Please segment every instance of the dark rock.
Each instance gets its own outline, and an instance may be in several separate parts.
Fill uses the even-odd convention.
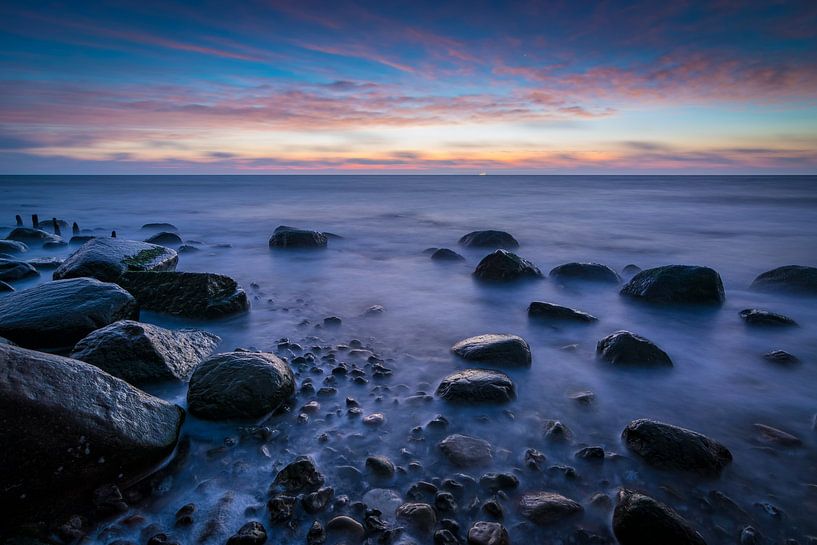
[[[332,316],[324,318],[323,323],[324,327],[339,327],[342,323],[342,319],[336,316]]]
[[[622,545],[707,545],[701,535],[684,519],[670,508],[647,496],[630,490],[622,489],[618,495],[618,499],[613,516],[613,530],[618,542]]]
[[[362,524],[349,516],[341,515],[342,516],[337,516],[328,521],[326,528],[327,533],[344,535],[352,539],[354,543],[362,541],[365,534],[365,530]]]
[[[813,267],[792,265],[777,268],[760,274],[751,284],[750,289],[768,292],[778,292],[803,295],[817,295],[817,267]]]
[[[324,477],[317,469],[313,461],[307,457],[299,457],[293,462],[289,464],[279,471],[275,479],[274,484],[281,487],[288,493],[303,492],[310,492],[318,489],[324,484]]]
[[[458,434],[448,435],[443,441],[441,441],[438,445],[444,455],[451,463],[459,467],[470,467],[488,465],[492,459],[492,447],[487,441],[470,436]]]
[[[496,248],[512,250],[519,247],[519,243],[513,236],[506,232],[494,230],[484,230],[480,231],[474,231],[462,236],[459,240],[459,244],[467,247],[484,248]]]
[[[447,248],[439,248],[431,254],[431,259],[437,261],[464,261],[465,259],[463,256]]]
[[[721,304],[725,299],[724,291],[720,275],[712,268],[697,266],[671,265],[644,270],[634,276],[621,290],[622,295],[636,298],[655,303],[686,304]]]
[[[37,508],[63,500],[112,481],[127,481],[160,461],[174,449],[184,414],[179,407],[151,396],[92,366],[76,360],[0,344],[0,440],[4,446],[0,451],[0,504],[5,506],[4,517],[18,509]]]
[[[541,452],[535,449],[530,448],[525,450],[524,457],[524,463],[529,469],[537,471],[541,470],[541,466],[546,462],[546,456]]]
[[[37,228],[43,230],[50,230],[51,232],[59,235],[60,233],[56,231],[68,230],[69,226],[68,222],[64,220],[53,218],[53,219],[41,221],[38,222]]]
[[[781,350],[774,350],[763,355],[764,359],[775,363],[786,364],[792,364],[800,362],[799,358],[788,352]]]
[[[21,242],[28,244],[33,244],[37,243],[42,244],[48,242],[55,242],[63,240],[57,236],[40,229],[23,227],[16,227],[6,236],[6,240]]]
[[[293,517],[297,500],[297,498],[293,496],[283,495],[277,495],[268,500],[267,506],[269,514],[269,518],[272,523],[284,523],[290,521]]]
[[[571,430],[559,420],[554,420],[546,420],[544,424],[544,434],[547,439],[551,441],[563,442],[572,440],[573,434]]]
[[[723,445],[697,432],[647,419],[639,419],[631,422],[622,433],[622,437],[629,448],[637,454],[648,464],[661,469],[695,472],[705,476],[717,476],[732,459],[731,452]]]
[[[34,258],[26,262],[34,267],[39,271],[46,270],[51,270],[55,269],[59,267],[63,264],[65,260],[60,258],[54,257],[42,257],[38,258]]]
[[[305,511],[310,514],[315,514],[322,511],[328,504],[334,494],[334,489],[330,487],[322,487],[316,491],[303,495],[301,499],[301,503]]]
[[[762,442],[773,445],[785,447],[798,447],[802,445],[802,441],[798,437],[779,429],[766,425],[757,423],[753,425],[758,434],[758,439]]]
[[[12,240],[4,240],[0,239],[0,252],[10,254],[24,253],[28,251],[28,246],[23,242]]]
[[[307,533],[307,545],[323,545],[326,540],[326,533],[322,525],[318,521],[314,521]]]
[[[580,504],[559,494],[546,492],[524,494],[519,502],[519,507],[521,515],[538,525],[549,525],[581,513],[583,509]]]
[[[127,320],[123,320],[95,331],[77,343],[72,352],[71,357],[93,365],[132,384],[139,384],[169,379],[186,380],[200,361],[211,354],[220,341],[219,337],[203,331],[190,329],[173,331],[156,326]]]
[[[469,545],[510,545],[510,541],[507,530],[500,524],[495,522],[479,521],[473,524],[469,530],[467,538]]]
[[[597,321],[597,318],[587,313],[581,311],[547,302],[532,302],[528,308],[528,316],[539,320],[558,321],[570,321],[588,323]]]
[[[636,365],[660,367],[672,367],[672,361],[667,354],[652,342],[645,338],[627,331],[622,330],[609,335],[598,342],[596,352],[601,359],[616,365]]]
[[[642,269],[638,266],[634,264],[627,264],[622,270],[622,274],[623,274],[630,277],[642,271]]]
[[[0,281],[11,282],[34,276],[38,276],[39,274],[35,267],[28,263],[23,261],[19,261],[4,259],[0,259]]]
[[[189,244],[184,244],[179,246],[177,250],[178,254],[189,253],[197,253],[201,251],[199,247]]]
[[[177,227],[172,224],[168,223],[147,223],[142,226],[140,230],[153,231],[162,231],[167,232],[178,231]]]
[[[450,492],[440,492],[435,495],[434,502],[435,510],[441,513],[455,513],[458,507],[454,495]]]
[[[211,319],[249,310],[249,303],[246,294],[232,278],[220,274],[192,272],[129,272],[123,274],[117,282],[135,297],[142,309],[180,316]]]
[[[366,317],[374,317],[382,315],[385,311],[384,307],[380,305],[372,305],[365,310],[363,315]]]
[[[740,545],[761,545],[763,542],[762,538],[759,533],[754,527],[750,526],[746,526],[741,530],[740,537]]]
[[[230,537],[227,541],[227,545],[263,545],[267,540],[267,533],[262,523],[255,521],[251,521],[242,526],[237,533]]]
[[[14,292],[15,290],[12,286],[6,283],[7,282],[0,281],[0,293],[9,292]]]
[[[30,289],[10,294],[0,299],[0,336],[6,337],[20,345],[31,348],[60,348],[71,346],[96,329],[122,319],[138,319],[140,308],[132,296],[115,284],[105,283],[89,278],[79,278],[45,283]]]
[[[593,446],[587,447],[581,449],[575,453],[575,457],[582,460],[593,462],[599,462],[604,461],[605,455],[604,449],[599,446]]]
[[[191,377],[187,397],[189,411],[197,417],[214,420],[258,417],[271,412],[294,395],[295,391],[294,376],[286,363],[273,354],[249,352],[231,352],[210,356],[197,366]]]
[[[147,243],[164,246],[169,245],[181,245],[184,241],[177,233],[168,231],[162,231],[151,236],[144,241]]]
[[[174,270],[178,260],[176,252],[164,247],[138,241],[102,237],[92,239],[85,243],[70,256],[65,261],[52,275],[55,280],[80,277],[91,277],[102,281],[115,282],[125,271],[163,271]]]
[[[531,355],[530,348],[527,342],[519,336],[504,334],[486,334],[465,339],[458,342],[451,348],[452,352],[469,361],[488,361],[509,366],[529,366],[531,362]]]
[[[515,388],[511,379],[506,375],[498,371],[478,369],[468,369],[451,374],[444,378],[437,389],[437,395],[448,401],[472,403],[500,403],[512,400],[515,396]]]
[[[92,235],[73,235],[69,241],[69,244],[73,246],[80,246],[88,242],[97,238],[96,236]]]
[[[519,484],[519,479],[514,475],[510,473],[488,473],[481,476],[479,480],[480,486],[492,492],[495,492],[501,490],[511,490],[517,488]]]
[[[397,508],[396,513],[397,519],[418,532],[418,533],[427,535],[432,533],[437,522],[435,512],[431,505],[424,503],[406,503]]]
[[[304,230],[286,226],[279,226],[275,231],[269,240],[269,247],[274,248],[322,248],[326,247],[328,242],[326,234],[316,231]]]
[[[505,250],[497,250],[482,259],[475,270],[474,275],[477,279],[484,281],[497,282],[505,282],[528,278],[542,278],[543,276],[540,270],[530,262],[512,253]]]
[[[768,311],[759,309],[743,309],[739,314],[742,319],[749,325],[762,326],[796,326],[797,324],[794,320],[786,316]]]
[[[554,280],[560,282],[586,281],[591,282],[614,284],[619,284],[622,280],[615,271],[604,265],[596,263],[578,263],[574,262],[561,265],[554,268],[549,272],[549,277]]]
[[[367,469],[376,476],[383,478],[390,478],[394,476],[395,472],[394,464],[385,456],[368,456],[365,463]]]

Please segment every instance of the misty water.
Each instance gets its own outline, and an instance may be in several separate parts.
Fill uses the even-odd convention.
[[[188,416],[181,432],[190,451],[181,465],[153,482],[153,494],[124,514],[97,522],[90,543],[108,544],[118,539],[142,543],[159,530],[182,542],[222,543],[248,519],[264,522],[272,543],[304,543],[309,525],[341,513],[358,514],[353,505],[370,488],[391,488],[404,497],[413,482],[439,482],[462,471],[478,479],[486,471],[514,472],[521,486],[500,499],[512,543],[582,543],[576,529],[611,538],[611,509],[590,504],[594,493],[614,494],[622,486],[641,490],[668,504],[694,523],[710,543],[735,543],[742,527],[751,523],[772,543],[817,534],[817,433],[812,422],[817,409],[817,299],[749,291],[748,286],[759,273],[785,264],[817,265],[817,177],[360,176],[146,177],[0,177],[0,223],[11,228],[15,214],[56,217],[123,238],[145,239],[142,223],[172,222],[185,240],[200,241],[201,252],[180,254],[178,270],[218,272],[234,277],[251,296],[251,312],[223,320],[200,322],[143,312],[141,320],[169,327],[200,327],[221,336],[220,352],[240,347],[275,352],[290,359],[297,354],[278,349],[278,339],[327,348],[356,339],[383,359],[393,375],[375,379],[365,361],[340,350],[336,358],[367,370],[368,385],[353,384],[350,376],[331,376],[332,363],[294,366],[299,385],[309,378],[318,390],[327,379],[339,392],[334,396],[298,393],[290,412],[265,419],[273,435],[266,441],[240,432],[256,422],[207,422]],[[718,308],[680,308],[639,304],[622,298],[613,285],[578,284],[564,287],[549,279],[504,286],[479,284],[470,273],[488,250],[470,250],[456,245],[462,234],[479,229],[503,229],[520,240],[518,253],[544,271],[571,261],[600,262],[620,272],[625,265],[698,264],[715,268],[723,279],[727,301]],[[516,382],[517,399],[502,406],[456,406],[432,396],[442,376],[470,366],[449,353],[453,342],[482,333],[514,333],[527,339],[534,359],[530,368],[504,370]],[[619,435],[630,420],[646,417],[693,429],[726,444],[735,458],[718,479],[652,470],[624,446]],[[320,515],[302,515],[294,528],[270,524],[266,511],[267,490],[277,471],[300,455],[311,456],[337,496],[348,495],[351,505],[331,507]],[[621,328],[649,337],[671,356],[675,367],[664,371],[612,367],[595,359],[596,341]],[[583,516],[543,529],[519,517],[515,503],[523,492],[556,491],[583,504]],[[449,433],[463,433],[491,440],[495,451],[493,465],[473,471],[454,468],[440,454],[436,444]],[[324,251],[271,251],[268,236],[281,223],[340,234]],[[583,310],[600,318],[593,325],[546,325],[528,320],[527,307],[531,301],[548,301]],[[790,315],[801,327],[780,329],[749,328],[737,314],[750,306]],[[776,426],[803,439],[800,448],[771,447],[760,441],[754,423]],[[367,455],[386,455],[401,469],[392,481],[378,482],[363,467]],[[493,498],[479,489],[460,501],[461,540],[471,522],[491,518],[468,504]],[[544,438],[544,421],[557,418],[573,431],[572,443],[553,443]],[[364,415],[383,413],[386,423],[373,428],[346,414],[346,396],[359,400]],[[596,465],[573,458],[575,451],[594,444],[618,455]],[[184,407],[186,385],[168,382],[147,390]],[[433,263],[424,249],[448,246],[467,257],[464,263]],[[800,357],[801,364],[784,366],[766,361],[762,354],[780,348]],[[197,507],[192,527],[174,527],[176,510],[192,501]],[[522,457],[527,448],[538,449],[548,457],[540,472],[525,467]],[[715,489],[735,500],[739,508],[727,508],[712,498]],[[316,399],[321,409],[299,420],[300,407]],[[445,431],[425,427],[438,414],[450,421]],[[315,327],[330,315],[343,319],[339,328]],[[589,407],[570,397],[586,390],[595,394]],[[25,257],[70,254],[70,248],[55,252],[32,249]],[[14,285],[18,290],[51,278],[48,274]],[[374,317],[363,316],[371,305],[382,305],[386,311]],[[414,535],[418,543],[431,543],[431,536]],[[560,465],[576,468],[572,479]]]

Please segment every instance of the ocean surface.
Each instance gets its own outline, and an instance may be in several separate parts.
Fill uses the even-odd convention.
[[[263,423],[276,431],[266,444],[242,435],[239,428],[253,423],[209,423],[189,416],[182,430],[191,450],[182,467],[155,485],[154,495],[122,515],[94,523],[88,543],[107,544],[119,539],[142,543],[161,530],[183,542],[221,543],[247,520],[263,521],[274,543],[303,543],[310,524],[354,508],[338,506],[316,517],[304,516],[291,528],[271,525],[266,514],[267,489],[279,469],[299,455],[311,455],[337,495],[356,502],[371,488],[391,488],[404,498],[412,482],[437,482],[463,471],[446,464],[435,444],[448,433],[463,433],[491,440],[497,453],[488,471],[517,473],[521,486],[499,499],[512,543],[578,543],[589,534],[611,539],[611,510],[589,503],[596,492],[614,497],[620,486],[641,490],[671,506],[694,523],[710,543],[735,543],[742,527],[750,523],[772,544],[817,533],[817,299],[748,291],[752,279],[768,269],[791,264],[817,266],[817,177],[513,176],[50,176],[0,177],[0,183],[0,237],[14,224],[14,215],[56,217],[123,238],[144,239],[143,223],[170,222],[203,251],[180,255],[178,270],[218,272],[234,277],[252,297],[252,312],[224,320],[197,322],[143,312],[142,320],[168,327],[201,327],[222,337],[221,352],[241,347],[275,351],[282,337],[307,347],[347,344],[355,338],[386,360],[393,376],[359,385],[336,376],[337,397],[298,396],[291,413],[272,417]],[[585,285],[564,287],[548,279],[506,286],[484,285],[472,279],[473,268],[488,251],[460,248],[460,236],[477,229],[502,229],[519,239],[518,253],[545,271],[571,261],[600,262],[620,272],[625,265],[698,264],[715,268],[723,278],[727,302],[717,309],[654,307],[626,301],[613,286]],[[422,400],[415,393],[432,394],[443,376],[468,366],[450,353],[452,343],[482,333],[515,333],[529,341],[534,359],[529,369],[506,369],[517,385],[517,399],[503,406],[455,407],[437,398]],[[652,470],[626,449],[619,434],[635,418],[653,418],[701,432],[727,445],[735,459],[717,480]],[[594,358],[597,340],[622,328],[652,339],[672,357],[675,367],[664,371],[612,368]],[[546,528],[533,527],[518,515],[516,502],[522,492],[552,490],[580,502],[586,510],[581,517]],[[267,242],[275,227],[282,224],[337,233],[325,251],[271,251]],[[600,318],[596,324],[553,327],[529,321],[526,308],[531,301],[548,301],[584,310]],[[750,306],[790,315],[801,327],[767,330],[747,327],[737,314]],[[366,455],[385,455],[402,468],[392,482],[375,482],[364,469]],[[755,422],[780,428],[802,439],[800,448],[770,447],[758,439]],[[373,429],[346,415],[345,396],[357,398],[365,414],[383,413],[386,423]],[[555,444],[544,439],[544,421],[557,418],[573,431],[572,444]],[[593,444],[619,455],[594,465],[574,458],[575,450]],[[461,540],[472,521],[491,519],[466,499],[455,519],[462,525]],[[433,263],[424,249],[447,246],[467,257],[463,263]],[[185,385],[161,384],[148,391],[185,406]],[[766,361],[761,355],[776,348],[800,357],[801,364],[784,366]],[[197,508],[192,527],[174,528],[174,512],[191,501]],[[526,468],[521,458],[528,447],[542,451],[548,459],[539,473]],[[332,367],[299,370],[299,383],[308,377],[320,388]],[[300,421],[298,408],[316,398],[321,410]],[[449,419],[447,431],[424,429],[438,413]],[[579,404],[570,396],[586,390],[595,393],[591,406]],[[724,508],[710,492],[717,490],[733,499],[738,508]],[[343,319],[340,328],[315,327],[330,315]],[[18,290],[50,279],[47,275],[14,285]],[[52,254],[33,249],[25,257],[70,254],[70,248]],[[386,310],[376,318],[362,316],[374,304]],[[572,466],[578,476],[567,475],[563,466]],[[493,495],[478,491],[479,502]],[[361,470],[357,478],[344,465]]]

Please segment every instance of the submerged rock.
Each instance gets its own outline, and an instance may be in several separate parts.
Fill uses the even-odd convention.
[[[34,276],[38,276],[39,274],[35,267],[28,263],[23,261],[18,261],[6,259],[0,259],[0,281],[11,282]]]
[[[725,299],[724,291],[720,275],[714,270],[707,267],[679,265],[671,265],[644,270],[635,275],[619,292],[623,295],[657,303],[684,304],[721,304]]]
[[[249,302],[245,293],[232,278],[220,274],[191,272],[140,272],[130,271],[123,274],[117,282],[135,297],[143,309],[185,317],[211,319],[249,310]]]
[[[6,337],[20,345],[31,348],[59,348],[72,346],[78,341],[96,329],[122,319],[139,319],[139,307],[135,299],[127,292],[115,284],[103,283],[89,277],[49,282],[23,291],[13,293],[0,299],[0,335]]]
[[[788,364],[798,363],[801,361],[796,356],[786,351],[782,350],[773,350],[763,355],[764,359],[775,363]]]
[[[662,469],[694,472],[706,476],[717,476],[732,460],[732,454],[725,446],[699,433],[683,428],[647,419],[639,419],[631,422],[622,433],[622,437],[628,447],[650,465]]]
[[[453,353],[469,361],[487,361],[509,366],[529,366],[531,362],[531,352],[528,343],[519,336],[507,334],[486,334],[468,338],[457,342],[451,349]]]
[[[23,242],[12,240],[0,240],[0,253],[13,254],[24,253],[28,251],[28,246]]]
[[[310,492],[318,489],[324,484],[324,478],[310,458],[304,456],[298,458],[278,472],[274,481],[275,485],[280,487],[285,491],[289,493],[304,492]]]
[[[488,465],[492,460],[492,447],[487,441],[475,437],[459,434],[454,434],[448,436],[439,443],[438,446],[444,455],[450,462],[456,466],[465,468]]]
[[[16,227],[6,236],[6,240],[21,242],[28,244],[36,243],[43,244],[47,242],[55,242],[62,241],[61,237],[52,234],[40,229],[23,227]]]
[[[432,506],[426,503],[405,503],[396,509],[396,518],[421,535],[427,535],[432,533],[436,524],[437,520],[435,512]]]
[[[583,509],[580,504],[566,497],[559,494],[547,492],[538,492],[523,495],[519,502],[519,506],[520,514],[538,525],[549,525],[581,513]]]
[[[536,301],[531,303],[528,308],[528,316],[539,320],[560,321],[569,321],[587,323],[598,321],[596,317],[584,312],[574,309],[546,302],[540,302]]]
[[[56,280],[80,277],[91,277],[102,281],[115,282],[125,271],[165,271],[174,270],[178,261],[178,257],[175,251],[164,247],[144,242],[114,238],[102,237],[92,239],[85,243],[69,257],[54,272],[52,277]]]
[[[190,413],[200,418],[216,420],[259,417],[271,412],[294,395],[295,391],[294,376],[286,363],[273,354],[248,352],[229,352],[215,355],[207,358],[197,366],[191,377],[187,398]]]
[[[245,524],[233,535],[227,540],[227,545],[264,545],[267,541],[267,533],[262,523],[256,521],[252,521]]]
[[[274,248],[323,248],[327,246],[328,239],[326,235],[322,232],[299,229],[287,226],[278,226],[269,240],[269,247]]]
[[[467,537],[468,545],[510,545],[510,541],[508,533],[504,526],[497,522],[477,521],[469,529]]]
[[[157,223],[150,223],[144,224],[141,228],[141,230],[152,231],[163,231],[167,232],[172,231],[178,231],[178,229],[175,225],[168,223],[164,223],[161,222]]]
[[[169,330],[153,325],[127,320],[122,320],[95,331],[83,339],[74,347],[71,357],[93,365],[132,384],[139,384],[170,379],[186,380],[200,361],[211,354],[220,341],[219,337],[200,330]]]
[[[447,248],[440,248],[431,253],[430,259],[438,261],[464,261],[465,259],[463,256]]]
[[[484,248],[515,249],[519,247],[518,241],[510,234],[504,231],[492,230],[483,230],[481,231],[474,231],[462,236],[459,240],[459,244],[467,247]]]
[[[797,322],[787,316],[760,309],[743,309],[739,314],[742,319],[749,325],[762,326],[796,326]]]
[[[437,389],[437,395],[448,401],[472,403],[500,403],[512,400],[515,396],[515,388],[511,379],[506,375],[498,371],[479,369],[468,369],[451,374],[444,378]]]
[[[6,506],[5,516],[16,510],[37,509],[86,493],[98,486],[112,481],[125,482],[161,461],[175,447],[184,412],[178,407],[142,392],[88,364],[76,360],[0,344],[0,438],[4,447],[0,451],[0,504]]]
[[[613,515],[613,531],[620,545],[707,545],[702,536],[683,518],[670,508],[648,496],[622,488],[618,495],[617,503]]]
[[[183,242],[182,238],[175,232],[167,231],[161,231],[151,236],[144,241],[144,242],[159,245],[181,245]]]
[[[596,263],[580,263],[574,262],[561,265],[554,268],[549,272],[549,277],[556,281],[562,282],[583,281],[613,284],[619,284],[622,280],[615,271],[604,265]]]
[[[634,264],[627,264],[622,270],[622,274],[631,277],[638,273],[642,271],[641,267]]]
[[[817,295],[817,267],[790,265],[777,268],[760,274],[751,284],[750,289],[768,292],[780,292],[792,294],[807,295]]]
[[[802,445],[802,441],[797,437],[789,433],[774,427],[763,424],[755,423],[754,427],[757,433],[757,436],[760,441],[772,445],[786,447],[798,447]]]
[[[475,269],[474,276],[479,279],[484,281],[499,282],[505,282],[528,278],[542,278],[543,276],[540,270],[530,262],[512,253],[505,250],[497,250],[483,258]]]
[[[645,338],[630,332],[622,330],[612,333],[598,342],[596,351],[598,356],[603,360],[618,365],[634,365],[666,367],[671,367],[673,363],[669,356],[654,343]]]

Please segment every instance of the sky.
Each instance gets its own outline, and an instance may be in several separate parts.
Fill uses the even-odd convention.
[[[817,1],[651,1],[457,2],[410,0],[365,2],[248,0],[236,2],[73,1],[64,3],[4,0],[0,5],[0,173],[7,174],[529,173],[536,174],[703,174],[817,174]]]

